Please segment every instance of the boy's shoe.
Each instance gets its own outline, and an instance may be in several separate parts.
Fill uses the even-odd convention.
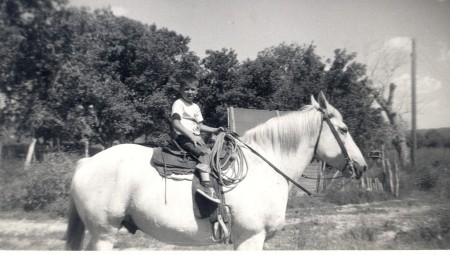
[[[201,186],[201,188],[197,188],[196,192],[200,194],[204,197],[212,202],[219,204],[221,203],[221,200],[218,198],[217,197],[215,192],[213,188],[204,186]]]

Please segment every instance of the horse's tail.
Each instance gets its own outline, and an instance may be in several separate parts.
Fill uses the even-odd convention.
[[[67,230],[66,231],[66,237],[65,235],[66,241],[66,250],[80,250],[82,249],[83,241],[85,233],[85,226],[80,217],[78,213],[73,199],[71,195],[70,197],[69,214]]]

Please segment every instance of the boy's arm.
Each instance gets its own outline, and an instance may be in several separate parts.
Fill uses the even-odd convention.
[[[215,128],[208,126],[202,123],[200,123],[199,126],[200,130],[203,131],[211,133],[217,133],[221,131],[225,131],[225,129],[223,127]]]
[[[171,118],[171,121],[174,128],[175,129],[183,135],[189,138],[194,144],[194,145],[198,145],[202,146],[206,144],[205,143],[201,137],[195,135],[183,126],[180,121],[181,119],[180,115],[176,113],[174,113]]]

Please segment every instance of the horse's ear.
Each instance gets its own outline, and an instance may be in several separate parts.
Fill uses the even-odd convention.
[[[321,108],[325,110],[328,108],[328,104],[329,104],[326,98],[325,97],[324,93],[321,90],[318,97],[318,103],[320,107]]]
[[[314,108],[318,109],[320,108],[319,104],[316,100],[312,94],[311,96],[311,104]]]

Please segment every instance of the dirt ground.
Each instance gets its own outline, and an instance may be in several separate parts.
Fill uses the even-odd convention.
[[[297,208],[289,209],[286,216],[286,227],[265,244],[265,249],[272,250],[369,250],[412,249],[419,250],[450,249],[449,217],[450,207],[449,203],[438,203],[431,201],[421,201],[413,199],[406,200],[393,200],[382,202],[366,204],[337,206],[333,205],[322,206],[318,208]],[[0,216],[0,250],[64,250],[64,243],[63,239],[66,223],[64,219],[53,220],[31,219],[18,219],[10,216],[6,217]],[[178,250],[182,249],[193,250],[198,248],[177,247],[160,243],[141,233],[134,235],[129,234],[121,229],[115,249],[120,250]],[[219,250],[232,249],[231,246],[220,245],[216,248],[214,247],[204,248]]]
[[[440,203],[430,200],[426,201],[414,199],[406,200],[393,200],[367,204],[335,206],[318,209],[295,209],[288,210],[286,229],[290,234],[281,236],[294,236],[297,242],[290,241],[290,245],[280,245],[276,242],[272,242],[285,249],[328,250],[412,250],[421,250],[450,249],[450,205],[446,203]],[[270,246],[270,241],[265,248],[276,248]]]

